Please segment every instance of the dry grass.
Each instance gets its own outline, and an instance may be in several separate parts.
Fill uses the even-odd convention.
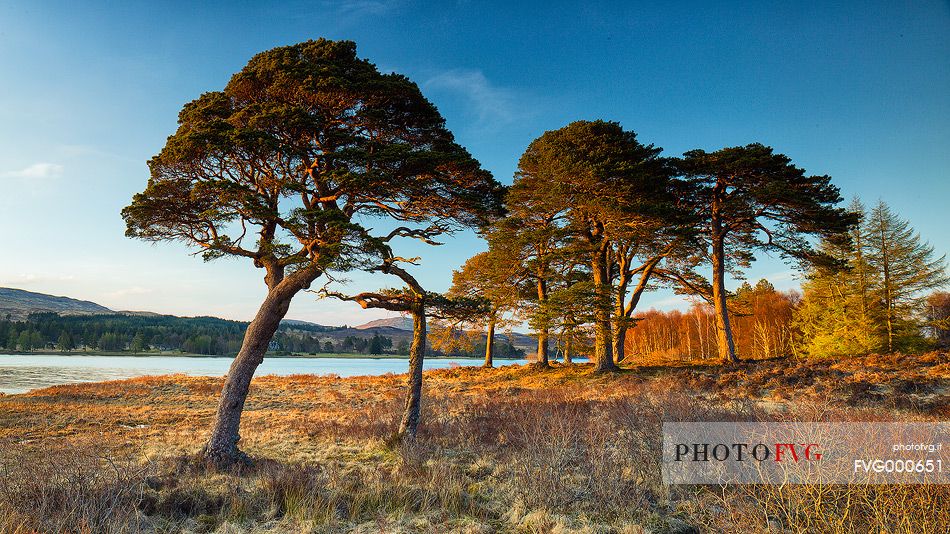
[[[219,379],[171,376],[56,387],[0,399],[0,532],[483,532],[688,532],[695,528],[716,532],[944,532],[950,516],[944,504],[950,495],[946,487],[760,486],[717,488],[663,486],[659,474],[660,425],[666,420],[947,420],[949,405],[950,361],[945,353],[919,356],[874,356],[844,361],[802,362],[772,359],[726,368],[711,365],[635,367],[614,375],[594,376],[587,365],[562,366],[545,372],[523,366],[497,369],[460,368],[426,372],[423,426],[416,447],[391,450],[384,440],[395,428],[403,394],[403,376],[342,378],[305,376],[256,378],[242,426],[242,448],[259,459],[253,470],[237,473],[211,473],[191,458],[211,420],[221,383]]]

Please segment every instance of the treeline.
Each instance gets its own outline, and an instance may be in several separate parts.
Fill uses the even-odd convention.
[[[156,352],[177,352],[202,355],[233,356],[239,351],[248,323],[209,317],[188,318],[171,316],[132,315],[59,315],[55,313],[34,313],[26,321],[0,320],[0,348],[9,351],[90,351],[139,353]],[[348,328],[295,324],[282,326],[270,344],[269,350],[276,354],[330,354],[407,355],[411,346],[407,338],[397,340],[375,333],[371,336],[339,335]],[[473,346],[459,346],[445,351],[427,345],[427,356],[478,357],[485,352],[485,344],[483,340]],[[498,356],[504,358],[524,358],[524,351],[513,346],[509,340],[495,344]]]
[[[309,354],[314,355],[322,353],[334,354],[341,353],[367,354],[371,355],[394,354],[404,355],[408,353],[408,343],[401,342],[394,345],[392,338],[383,336],[376,333],[370,338],[358,336],[345,336],[344,338],[335,340],[300,332],[278,332],[271,343],[273,350],[279,354]]]
[[[26,321],[0,320],[0,342],[5,350],[16,351],[56,350],[65,352],[79,350],[90,351],[142,353],[152,351],[224,356],[237,354],[242,342],[248,323],[211,317],[185,317],[117,314],[111,315],[59,315],[55,313],[34,313]],[[392,339],[376,335],[371,338],[349,336],[336,345],[330,340],[323,340],[311,332],[332,332],[337,328],[304,325],[282,328],[269,347],[273,352],[337,353],[344,352],[378,354],[392,351]]]
[[[224,355],[236,353],[241,344],[246,323],[210,317],[185,318],[170,316],[127,315],[123,314],[105,315],[59,315],[55,313],[38,313],[30,315],[26,321],[0,320],[0,340],[7,351],[57,350],[62,351],[85,350],[110,352],[127,351],[136,353],[151,351],[178,351],[187,353],[207,355]]]

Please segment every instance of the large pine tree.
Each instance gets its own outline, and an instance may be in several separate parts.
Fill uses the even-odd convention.
[[[737,360],[727,304],[728,294],[725,288],[726,272],[736,272],[753,261],[757,250],[776,252],[787,258],[811,264],[824,258],[813,249],[810,237],[834,237],[848,231],[855,221],[853,216],[837,206],[841,199],[838,188],[831,184],[829,176],[807,175],[804,170],[794,165],[787,156],[773,152],[773,148],[758,144],[726,148],[710,153],[697,149],[686,153],[680,163],[681,171],[696,188],[696,211],[703,222],[701,231],[705,239],[712,271],[712,298],[716,313],[717,333],[720,358],[729,363]]]
[[[273,49],[256,55],[221,91],[208,92],[184,106],[179,116],[179,128],[149,163],[151,174],[147,187],[123,211],[128,236],[153,241],[182,241],[203,251],[205,258],[241,257],[264,271],[267,296],[246,331],[243,344],[229,371],[204,456],[215,465],[224,466],[248,459],[238,448],[241,415],[253,376],[293,298],[330,271],[344,271],[360,266],[395,265],[392,241],[411,237],[429,243],[442,234],[482,225],[499,211],[502,186],[456,141],[435,106],[424,97],[417,85],[402,75],[380,73],[374,64],[357,56],[354,42],[318,40]],[[383,219],[397,226],[383,237],[372,230]]]

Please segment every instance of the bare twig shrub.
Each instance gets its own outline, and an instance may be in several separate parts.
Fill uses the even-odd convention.
[[[146,481],[151,465],[131,458],[118,455],[99,446],[72,444],[62,444],[58,446],[27,447],[8,443],[0,445],[0,532],[70,532],[113,533],[138,531],[137,508],[146,489]]]

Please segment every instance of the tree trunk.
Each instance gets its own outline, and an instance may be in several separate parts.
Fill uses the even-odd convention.
[[[726,363],[733,363],[738,361],[735,352],[735,347],[729,319],[727,304],[727,294],[724,286],[725,272],[724,246],[722,238],[717,238],[714,231],[712,250],[713,282],[712,287],[715,310],[719,356]]]
[[[540,328],[538,334],[537,359],[536,364],[545,367],[549,366],[549,356],[548,352],[549,334],[547,328]]]
[[[620,364],[625,358],[625,344],[626,334],[631,324],[631,317],[639,302],[656,267],[662,260],[662,256],[657,256],[647,261],[643,266],[639,282],[632,292],[629,303],[625,303],[626,294],[628,289],[630,280],[627,275],[622,273],[617,288],[617,293],[615,297],[614,314],[613,350],[615,363]],[[621,264],[621,269],[626,269],[630,260],[624,260]]]
[[[203,450],[204,457],[219,469],[239,462],[246,463],[250,460],[237,446],[240,439],[240,420],[253,376],[257,368],[262,362],[271,341],[288,309],[294,295],[309,284],[317,276],[315,275],[308,280],[284,280],[273,285],[255,317],[247,327],[241,348],[231,365],[222,390],[216,417],[209,439]]]
[[[537,366],[545,367],[549,367],[549,355],[548,348],[549,334],[547,302],[547,291],[545,279],[538,279],[537,287],[539,306],[543,315],[542,323],[539,327],[538,332]]]
[[[415,304],[412,309],[413,325],[413,339],[410,347],[409,370],[407,379],[408,391],[406,400],[405,409],[398,433],[399,437],[404,440],[411,440],[415,439],[420,418],[423,376],[423,366],[426,341],[426,327],[425,306],[421,304]]]
[[[496,320],[493,315],[489,320],[486,342],[485,360],[483,366],[486,368],[493,368],[493,363],[494,339],[495,334]]]
[[[608,248],[605,243],[600,243],[593,254],[591,264],[594,284],[595,298],[595,349],[594,368],[595,372],[614,371],[618,369],[613,359],[611,327],[611,283],[609,278],[606,254]]]
[[[890,276],[890,265],[887,244],[887,239],[884,226],[884,220],[882,219],[880,224],[881,246],[881,257],[883,280],[884,285],[887,341],[888,354],[893,352],[893,340],[894,336],[893,327],[893,309],[892,286]]]
[[[572,354],[571,352],[572,348],[572,344],[573,332],[571,332],[566,339],[564,352],[563,359],[563,364],[572,364]]]
[[[617,364],[622,363],[625,357],[625,341],[627,329],[627,325],[618,324],[614,326],[612,333],[612,340],[614,359]]]
[[[630,275],[627,271],[629,268],[630,259],[625,255],[621,255],[618,267],[619,274],[614,297],[613,316],[612,344],[613,356],[615,363],[619,365],[625,357],[623,341],[626,330],[626,323],[628,316],[626,312],[626,296],[630,280]]]

